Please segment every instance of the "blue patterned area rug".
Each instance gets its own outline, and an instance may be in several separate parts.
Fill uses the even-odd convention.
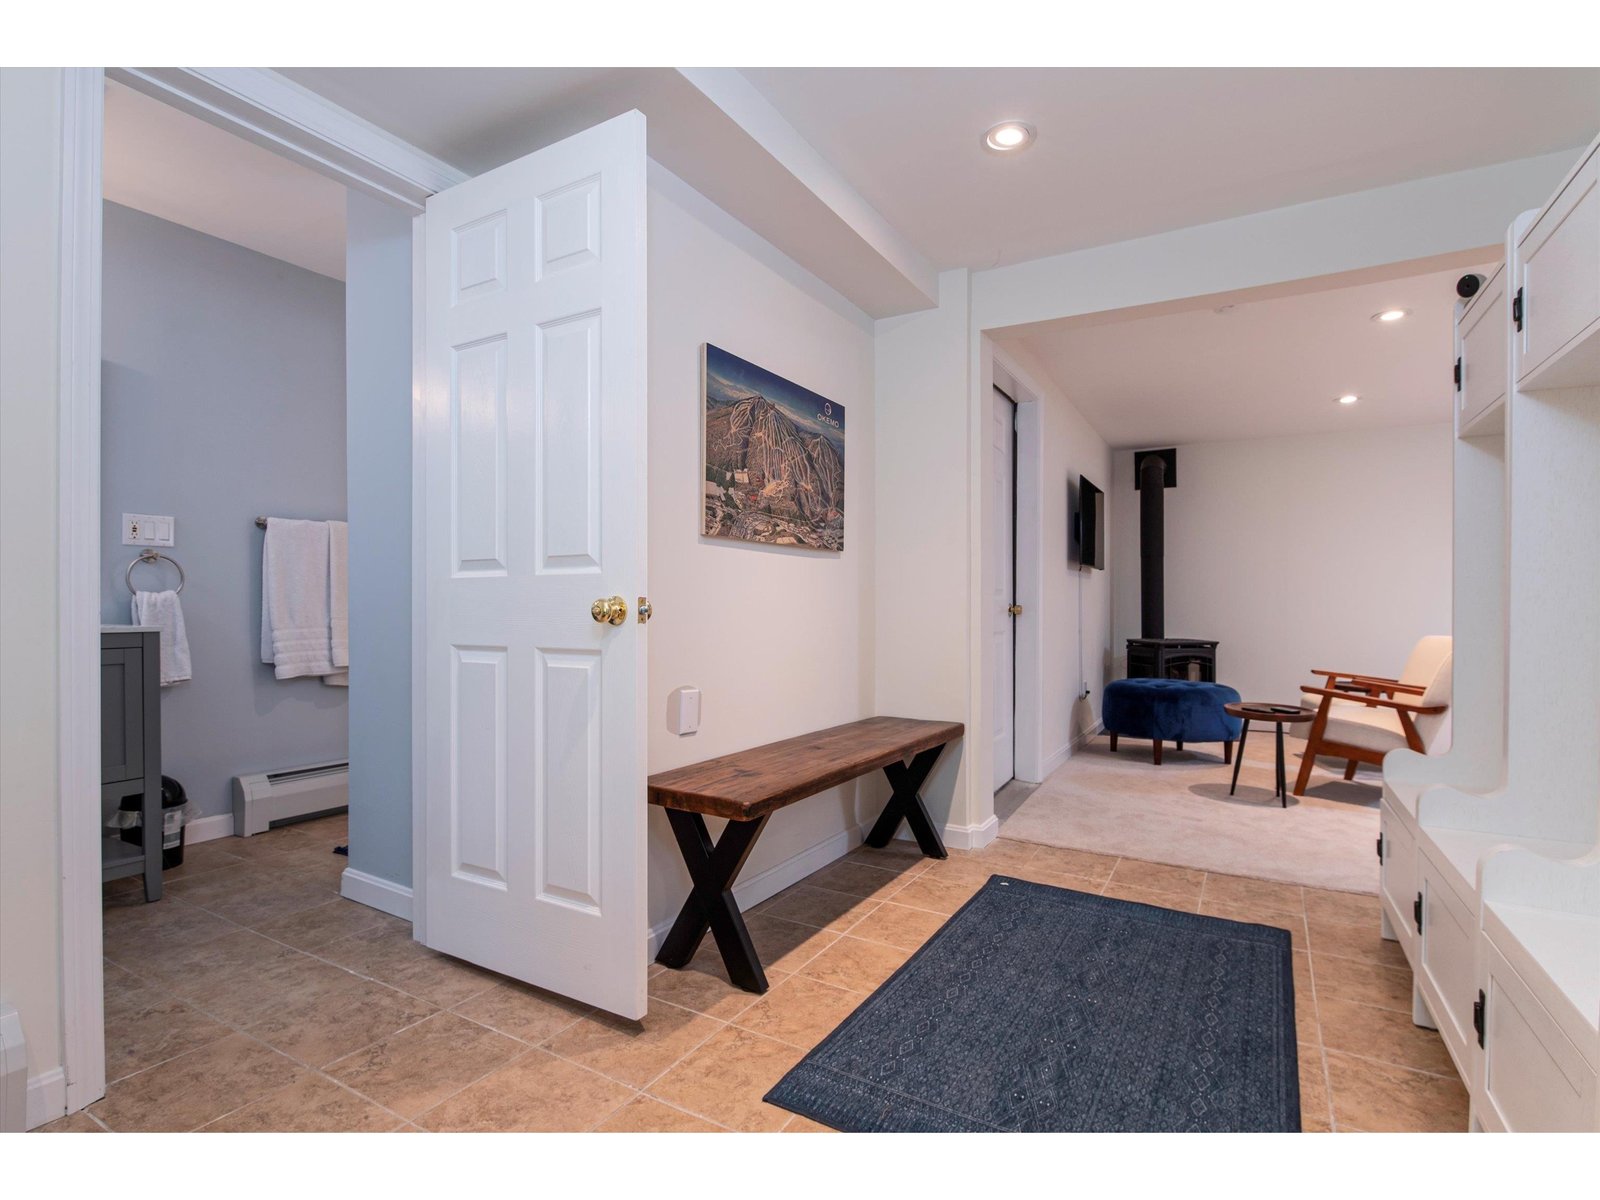
[[[844,1131],[1128,1131],[1294,1131],[1300,1127],[1292,952],[1287,930],[1183,913],[995,875],[938,933],[766,1095],[771,1103]]]

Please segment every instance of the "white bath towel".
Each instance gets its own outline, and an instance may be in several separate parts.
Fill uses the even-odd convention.
[[[191,656],[178,592],[169,590],[157,592],[137,591],[132,598],[132,622],[137,625],[159,628],[160,680],[161,687],[192,679]]]
[[[348,668],[348,523],[341,521],[329,521],[329,597],[331,660],[335,668]]]
[[[330,612],[330,573],[329,526],[327,522],[269,518],[263,545],[262,590],[262,662],[273,664],[279,680],[308,676],[327,676],[337,671],[332,659]]]

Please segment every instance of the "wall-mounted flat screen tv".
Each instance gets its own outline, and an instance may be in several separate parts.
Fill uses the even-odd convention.
[[[1077,535],[1078,545],[1078,561],[1083,565],[1098,569],[1105,569],[1105,503],[1103,491],[1085,477],[1080,476],[1078,491]]]

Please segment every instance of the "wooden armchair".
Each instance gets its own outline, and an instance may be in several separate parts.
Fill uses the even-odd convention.
[[[1345,779],[1352,779],[1359,763],[1379,765],[1388,751],[1404,747],[1426,754],[1439,744],[1448,728],[1448,712],[1452,675],[1452,642],[1448,636],[1429,636],[1418,641],[1398,679],[1356,673],[1316,670],[1311,673],[1322,678],[1323,686],[1304,685],[1300,691],[1318,705],[1293,793],[1304,795],[1315,759],[1320,755],[1346,760]]]

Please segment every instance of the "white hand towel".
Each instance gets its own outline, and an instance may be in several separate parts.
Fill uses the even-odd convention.
[[[177,591],[156,592],[137,591],[132,598],[132,619],[134,624],[159,628],[160,684],[166,686],[192,679],[191,657],[181,606]]]
[[[331,642],[329,570],[329,523],[269,518],[263,545],[262,591],[262,661],[274,665],[276,678],[281,680],[306,676],[324,676],[334,673]]]
[[[329,521],[329,593],[331,660],[335,668],[348,668],[348,523],[341,521]],[[335,683],[331,676],[327,681]]]

